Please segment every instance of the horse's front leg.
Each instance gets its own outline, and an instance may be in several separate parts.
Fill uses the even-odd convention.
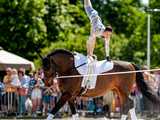
[[[53,119],[55,115],[62,106],[63,108],[63,106],[72,96],[69,92],[66,92],[62,93],[62,94],[59,100],[56,104],[55,106],[51,111],[48,116],[46,120],[53,120]]]
[[[72,99],[68,101],[68,103],[70,107],[72,114],[72,120],[79,120],[79,116],[76,110],[75,103],[75,99]]]

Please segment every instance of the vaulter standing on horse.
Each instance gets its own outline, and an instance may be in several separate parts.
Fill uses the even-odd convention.
[[[105,42],[105,48],[106,58],[109,62],[110,61],[109,54],[109,44],[110,38],[112,34],[112,28],[111,26],[107,26],[105,27],[102,22],[101,18],[99,16],[97,11],[93,8],[90,0],[84,0],[84,4],[85,10],[90,20],[91,24],[91,30],[89,38],[87,42],[87,52],[88,56],[92,61],[93,59],[93,55],[94,57],[93,53],[95,46],[96,41],[96,37],[103,37]]]

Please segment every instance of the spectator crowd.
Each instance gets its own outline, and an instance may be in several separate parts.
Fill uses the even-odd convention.
[[[5,72],[7,72],[6,73],[1,81],[0,79],[0,112],[8,115],[12,114],[16,114],[17,117],[22,117],[26,115],[32,116],[33,117],[37,117],[37,115],[41,115],[45,116],[52,108],[54,108],[55,104],[59,98],[61,94],[59,89],[57,80],[53,80],[53,85],[49,87],[46,87],[45,84],[43,71],[44,70],[40,69],[35,72],[26,74],[26,72],[24,68],[19,68],[18,70],[14,68],[7,68]],[[96,100],[91,98],[87,101],[83,101],[79,98],[77,98],[77,106],[79,106],[79,110],[83,110],[82,109],[94,111],[101,112],[103,111],[103,107],[101,98]],[[69,109],[68,105],[66,104],[60,111],[64,113],[68,113]]]
[[[49,87],[46,87],[43,78],[43,70],[41,69],[37,70],[36,72],[30,73],[27,75],[26,76],[26,72],[24,68],[19,68],[18,70],[14,68],[7,68],[6,70],[6,74],[3,78],[3,80],[0,80],[0,111],[4,113],[17,113],[15,114],[19,117],[21,117],[24,115],[30,110],[30,114],[34,117],[38,116],[37,115],[37,112],[41,112],[45,115],[48,111],[54,107],[56,98],[57,98],[58,92],[58,86],[57,88],[54,86],[57,86],[56,81],[55,81],[53,86]]]
[[[15,113],[17,117],[22,117],[27,114],[28,114],[33,117],[37,117],[37,115],[42,114],[40,115],[46,116],[49,111],[54,107],[61,94],[59,89],[58,86],[58,81],[56,80],[53,81],[53,85],[49,87],[46,87],[45,84],[43,70],[39,68],[36,72],[28,73],[27,75],[25,69],[21,67],[21,68],[17,69],[13,68],[7,68],[5,72],[7,72],[6,73],[1,81],[0,79],[0,112],[6,114]],[[101,113],[105,112],[106,109],[104,103],[103,99],[105,98],[101,97],[99,98],[95,98],[97,99],[90,98],[86,100],[79,98],[78,97],[76,101],[77,109],[80,110],[87,110],[92,112]],[[160,72],[156,71],[153,75],[150,74],[146,72],[143,73],[146,81],[149,82],[150,86],[156,91],[159,96],[160,94]],[[143,95],[140,93],[137,88],[135,84],[133,87],[132,95],[133,93],[135,97],[135,106],[137,110],[137,112],[142,112],[144,109]],[[115,96],[114,103],[116,103],[118,107],[114,110],[120,111],[120,107],[119,98],[117,95],[113,95]],[[69,109],[68,105],[66,104],[60,111],[64,113],[68,113]]]

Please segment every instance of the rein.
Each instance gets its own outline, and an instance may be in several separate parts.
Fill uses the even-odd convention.
[[[84,65],[88,63],[85,63],[87,62],[83,63],[82,64],[72,68],[72,69],[76,69],[83,66]]]
[[[54,72],[56,75],[56,79],[59,75],[58,74],[58,70],[55,68],[59,68],[59,66],[54,60],[53,58],[52,61],[49,61],[53,63],[52,65],[51,63],[51,68],[54,68]],[[67,69],[69,70],[66,70],[67,72],[78,68],[83,66],[88,63],[86,62],[85,62],[77,66],[72,65],[74,66],[71,67]],[[53,76],[53,73],[52,74]]]
[[[83,66],[84,65],[88,63],[85,63],[87,62],[83,63],[75,67],[75,66],[72,67],[67,70],[67,71],[74,70],[78,68]]]
[[[80,65],[75,67],[76,68],[78,68],[88,63],[85,63],[87,62],[84,63]]]
[[[81,64],[75,67],[75,66],[72,67],[67,70],[68,71],[76,69],[85,65],[86,64],[88,63],[85,62]],[[56,66],[58,68],[59,67],[55,62],[53,59],[52,61],[55,67],[53,68],[55,68],[54,72],[56,73],[56,77],[58,77],[58,73],[56,69]]]

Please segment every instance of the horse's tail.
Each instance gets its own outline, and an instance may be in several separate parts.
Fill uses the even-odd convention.
[[[136,72],[136,82],[139,89],[142,93],[142,94],[148,98],[150,100],[155,103],[160,102],[160,99],[158,95],[156,94],[158,93],[153,92],[153,91],[147,84],[144,79],[142,72]],[[139,71],[141,69],[139,67],[133,64],[134,67],[136,71]]]

